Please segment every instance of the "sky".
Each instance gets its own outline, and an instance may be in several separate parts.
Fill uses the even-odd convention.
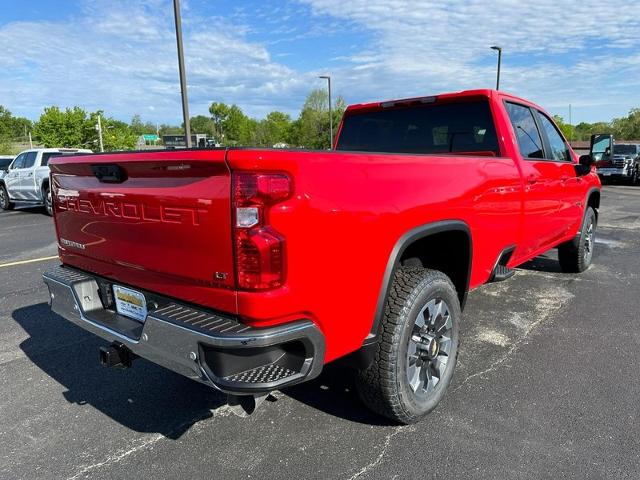
[[[501,89],[528,98],[568,120],[571,103],[573,123],[603,121],[626,115],[630,109],[640,107],[640,2],[624,0],[538,0],[530,3],[519,0],[461,0],[455,1],[405,0],[182,0],[183,29],[190,111],[191,115],[207,114],[210,102],[235,103],[252,117],[261,118],[276,109],[296,117],[310,89],[327,87],[317,76],[331,74],[334,93],[353,103],[426,95],[467,89],[495,87],[496,55],[490,45],[503,46]],[[178,124],[182,119],[172,0],[0,0],[0,103],[16,114],[36,120],[45,106],[79,106],[91,111],[101,109],[108,115],[128,122],[136,113],[145,121]]]

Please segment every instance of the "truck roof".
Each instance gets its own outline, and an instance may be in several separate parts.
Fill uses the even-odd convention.
[[[77,148],[57,147],[55,148],[34,148],[28,149],[21,151],[18,155],[23,153],[32,152],[39,152],[46,153],[50,152],[61,153],[94,153],[89,149]]]
[[[492,89],[475,89],[456,92],[451,92],[428,96],[406,98],[349,105],[346,110],[347,112],[355,110],[368,110],[384,108],[388,108],[403,104],[407,105],[423,103],[424,104],[433,103],[438,100],[453,100],[458,98],[475,97],[485,97],[490,98],[494,96],[498,96],[505,98],[534,107],[540,110],[544,110],[543,108],[527,100],[505,92]]]

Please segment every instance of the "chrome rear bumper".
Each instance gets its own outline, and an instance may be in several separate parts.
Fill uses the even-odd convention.
[[[317,376],[322,369],[324,361],[324,337],[312,321],[304,320],[268,328],[251,328],[232,317],[188,305],[150,292],[142,291],[151,307],[144,323],[119,315],[105,297],[112,287],[111,281],[73,268],[58,266],[45,272],[42,278],[49,288],[51,308],[54,312],[86,330],[108,341],[121,345],[136,355],[147,359],[180,374],[229,394],[248,394],[261,393],[298,383]]]

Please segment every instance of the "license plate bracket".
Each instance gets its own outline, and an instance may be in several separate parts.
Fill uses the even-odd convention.
[[[135,290],[117,285],[113,285],[114,300],[116,306],[116,310],[119,314],[135,320],[141,323],[145,322],[148,313],[146,300],[144,294]]]

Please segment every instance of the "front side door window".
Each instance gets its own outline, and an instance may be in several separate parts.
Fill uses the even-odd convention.
[[[10,168],[10,170],[15,170],[23,168],[26,155],[27,154],[20,154],[14,161]]]
[[[554,124],[546,115],[541,112],[538,112],[541,126],[547,136],[549,144],[550,150],[544,157],[548,159],[557,161],[570,162],[571,158],[569,148]]]

